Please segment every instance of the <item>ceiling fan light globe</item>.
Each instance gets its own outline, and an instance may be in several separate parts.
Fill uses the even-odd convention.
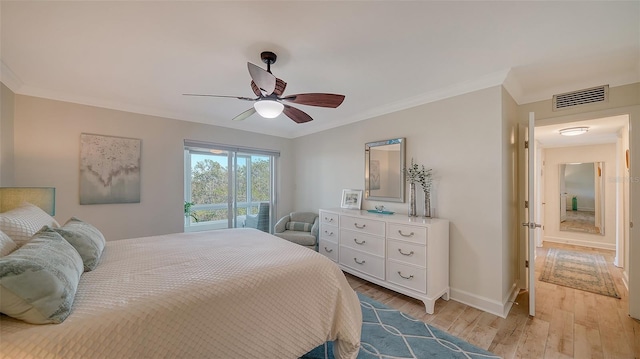
[[[257,113],[261,116],[265,118],[275,118],[279,116],[283,112],[284,106],[283,104],[276,101],[270,100],[262,100],[254,103],[254,107]]]

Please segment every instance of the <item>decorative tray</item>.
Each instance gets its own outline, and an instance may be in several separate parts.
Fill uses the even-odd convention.
[[[369,209],[371,210],[366,210],[371,213],[383,214],[390,215],[395,213],[395,212],[383,210],[383,211],[376,210],[374,209]]]

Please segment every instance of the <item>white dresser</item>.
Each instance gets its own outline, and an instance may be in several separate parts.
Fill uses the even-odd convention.
[[[321,209],[320,217],[319,252],[338,263],[342,270],[349,273],[395,291],[423,301],[427,313],[433,314],[435,301],[439,298],[449,300],[449,221],[443,219],[411,217],[404,215],[384,215],[357,210],[337,209]]]

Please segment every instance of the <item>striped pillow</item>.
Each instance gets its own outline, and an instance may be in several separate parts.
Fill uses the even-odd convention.
[[[97,228],[90,224],[82,221],[76,217],[72,217],[60,228],[54,228],[53,230],[58,233],[78,251],[83,261],[85,271],[90,271],[96,268],[99,262],[100,258],[105,246],[105,239],[103,235]]]
[[[83,269],[82,259],[76,250],[57,233],[49,227],[43,227],[31,240],[8,255],[0,258],[0,312],[25,322],[34,324],[61,323],[71,312],[76,291]]]
[[[297,222],[289,221],[291,222],[287,222],[285,227],[287,230],[300,231],[310,232],[311,230],[312,225],[311,223],[303,222]]]

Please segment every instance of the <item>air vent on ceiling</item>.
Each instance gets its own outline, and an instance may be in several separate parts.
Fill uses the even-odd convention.
[[[602,86],[562,94],[554,95],[552,100],[553,110],[561,110],[581,105],[594,103],[607,102],[608,100],[609,85]]]

